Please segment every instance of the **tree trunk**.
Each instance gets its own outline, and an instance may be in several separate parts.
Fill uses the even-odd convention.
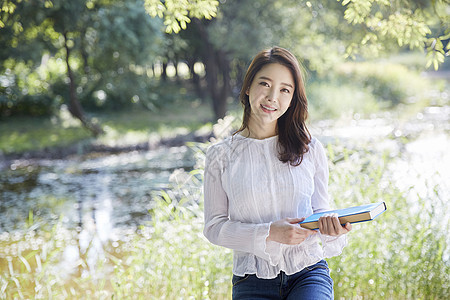
[[[163,81],[167,81],[167,68],[168,64],[167,62],[163,62],[162,66],[162,70],[161,77]]]
[[[181,79],[179,73],[178,66],[179,62],[179,58],[178,55],[175,54],[174,56],[173,65],[175,69],[175,77],[177,84],[181,84]]]
[[[88,61],[89,55],[87,51],[86,50],[86,37],[85,39],[86,32],[86,28],[84,28],[80,35],[80,40],[81,48],[80,50],[83,61],[83,66],[84,72],[87,76],[90,72],[90,69]]]
[[[81,106],[77,97],[76,89],[76,85],[71,67],[69,61],[71,53],[68,43],[67,33],[64,33],[64,45],[66,52],[66,61],[67,71],[69,79],[69,105],[68,107],[69,111],[73,116],[81,121],[84,127],[91,131],[94,136],[98,136],[98,135],[103,133],[103,130],[97,125],[92,123],[84,117],[84,112]]]
[[[197,96],[202,99],[205,97],[203,90],[201,86],[200,76],[194,71],[194,66],[196,61],[195,58],[191,57],[186,58],[191,76],[191,81],[195,89]]]
[[[209,41],[209,37],[206,28],[200,20],[195,19],[195,22],[198,27],[200,35],[204,43],[202,54],[204,64],[205,64],[207,88],[212,100],[212,105],[216,120],[224,117],[227,111],[227,100],[231,90],[230,83],[230,75],[229,77],[230,64],[224,52],[220,50],[216,50]]]
[[[217,108],[217,115],[220,115],[222,119],[227,111],[227,101],[231,93],[230,74],[230,63],[226,55],[223,51],[219,50],[217,58],[222,80],[222,85],[221,90],[218,101]]]

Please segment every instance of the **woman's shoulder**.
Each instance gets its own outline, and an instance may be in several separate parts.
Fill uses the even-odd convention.
[[[233,136],[229,136],[222,140],[215,142],[212,143],[208,148],[206,153],[207,157],[213,157],[222,156],[222,157],[231,149],[232,149],[236,138]]]
[[[311,140],[309,144],[309,146],[315,148],[319,146],[319,147],[322,146],[322,145],[318,138],[314,136],[313,137],[312,135]]]
[[[308,152],[310,153],[311,157],[315,163],[319,163],[322,164],[326,163],[327,158],[326,151],[322,143],[318,138],[313,136],[309,145],[309,150]]]
[[[319,152],[324,152],[325,150],[323,144],[317,137],[313,136],[312,135],[311,140],[308,146],[309,146],[309,152],[310,150],[313,154]]]
[[[220,140],[213,141],[209,147],[208,150],[211,149],[222,149],[231,146],[234,137],[233,136],[229,136],[225,138]]]

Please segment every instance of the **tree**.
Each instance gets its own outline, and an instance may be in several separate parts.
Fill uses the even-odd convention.
[[[87,15],[85,23],[89,24],[84,33],[80,35],[78,55],[83,63],[83,68],[79,67],[79,86],[82,90],[81,96],[83,105],[92,109],[99,109],[108,108],[117,109],[126,107],[135,103],[140,103],[146,107],[151,106],[149,97],[155,85],[155,80],[147,75],[155,59],[163,49],[164,40],[163,25],[160,19],[151,18],[143,9],[143,2],[139,0],[131,0],[127,1],[118,1],[107,6],[97,6],[91,14]]]
[[[80,120],[85,127],[87,128],[95,135],[102,133],[102,129],[98,126],[86,118],[77,96],[77,88],[73,68],[71,65],[75,43],[75,39],[79,37],[80,33],[86,24],[82,22],[82,18],[89,10],[86,1],[82,0],[66,2],[57,0],[53,1],[17,1],[9,0],[3,5],[1,19],[2,33],[6,32],[4,41],[2,38],[2,44],[7,46],[2,54],[10,58],[27,62],[31,67],[39,64],[41,57],[46,53],[54,54],[58,53],[62,53],[65,61],[69,87],[69,95],[68,108],[72,115]]]
[[[10,61],[9,66],[22,62],[30,69],[36,69],[45,55],[56,56],[63,58],[66,68],[68,90],[67,97],[68,108],[72,115],[77,118],[95,135],[102,133],[102,129],[86,117],[79,99],[92,101],[95,93],[102,92],[102,99],[116,95],[116,102],[135,101],[144,100],[149,91],[148,76],[142,76],[142,70],[151,65],[163,47],[162,24],[158,18],[152,18],[145,13],[144,6],[151,13],[164,18],[165,28],[168,32],[176,32],[185,27],[190,17],[213,17],[218,2],[208,0],[188,1],[184,0],[174,1],[153,1],[135,0],[131,1],[115,0],[76,0],[72,1],[56,0],[35,1],[27,0],[5,0],[0,9],[0,57]],[[129,84],[123,89],[124,81]],[[5,68],[4,63],[0,68]]]
[[[345,7],[345,19],[356,28],[354,38],[347,48],[347,56],[353,56],[357,54],[376,55],[380,52],[387,51],[388,46],[392,46],[392,41],[396,42],[398,47],[404,47],[425,49],[427,53],[427,67],[433,64],[435,71],[444,62],[444,58],[450,54],[450,25],[450,0],[424,0],[402,1],[374,0],[339,0]]]

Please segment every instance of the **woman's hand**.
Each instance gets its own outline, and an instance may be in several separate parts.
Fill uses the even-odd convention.
[[[284,244],[294,245],[302,243],[302,242],[311,235],[318,233],[316,231],[307,229],[301,227],[298,223],[303,221],[306,218],[286,218],[272,223],[270,227],[269,236],[267,237],[267,241],[273,241]]]
[[[345,234],[352,230],[352,225],[347,222],[344,227],[340,223],[337,214],[326,214],[322,216],[321,216],[318,221],[319,225],[319,229],[322,234],[325,234],[331,236],[339,236],[343,234]]]

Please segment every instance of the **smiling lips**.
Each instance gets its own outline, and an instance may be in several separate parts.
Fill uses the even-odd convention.
[[[272,107],[264,105],[261,104],[261,107],[263,111],[267,113],[271,113],[275,111],[276,111],[276,109]]]

